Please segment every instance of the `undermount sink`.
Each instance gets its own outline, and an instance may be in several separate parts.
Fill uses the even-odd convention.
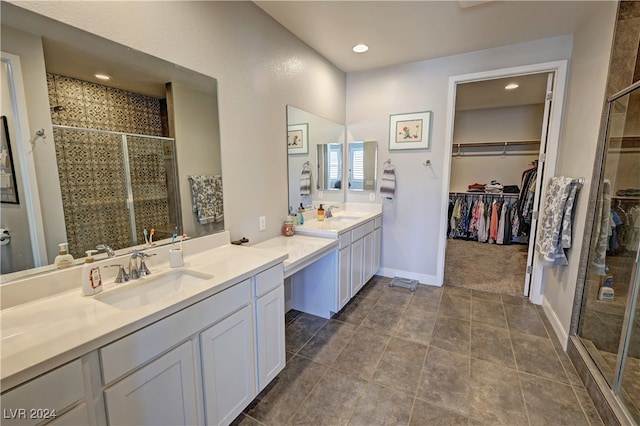
[[[362,217],[358,216],[353,216],[341,215],[339,216],[334,216],[325,220],[338,221],[349,221],[358,220]]]
[[[93,297],[94,299],[122,310],[132,310],[170,297],[195,285],[213,278],[213,275],[185,269],[180,269],[156,275],[150,275],[128,283],[123,284],[119,287],[99,294]]]

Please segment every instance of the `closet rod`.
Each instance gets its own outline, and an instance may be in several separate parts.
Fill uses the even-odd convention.
[[[496,147],[515,146],[538,145],[540,144],[540,140],[532,140],[530,141],[515,141],[493,142],[465,143],[454,143],[452,148],[455,149],[475,147],[488,147],[492,146]]]
[[[504,197],[512,197],[516,198],[519,197],[519,194],[511,193],[499,193],[477,192],[449,192],[449,195],[456,196],[454,195],[476,196],[480,196],[499,197],[497,198]]]

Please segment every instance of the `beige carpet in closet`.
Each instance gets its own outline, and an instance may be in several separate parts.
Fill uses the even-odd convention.
[[[508,245],[500,245],[455,239],[447,239],[447,245],[445,259],[444,285],[460,287],[514,296],[523,296],[527,254],[527,246],[518,244]]]

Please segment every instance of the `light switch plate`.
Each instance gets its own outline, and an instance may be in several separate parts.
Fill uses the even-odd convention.
[[[260,218],[259,216],[259,230],[261,231],[265,231],[266,229],[266,218],[265,216],[261,216]]]
[[[376,200],[376,196],[375,192],[371,192],[369,195],[369,201],[374,201]]]

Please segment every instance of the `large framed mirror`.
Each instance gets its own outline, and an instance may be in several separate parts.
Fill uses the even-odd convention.
[[[12,243],[2,247],[2,282],[50,269],[61,242],[69,242],[69,252],[77,259],[101,243],[116,251],[127,252],[131,246],[144,246],[150,240],[158,244],[169,242],[173,233],[197,237],[223,231],[222,174],[216,79],[212,78],[30,12],[2,1],[2,19],[3,86],[12,93],[24,93],[23,98],[3,95],[2,114],[7,116],[9,131],[21,145],[14,154],[20,163],[33,169],[31,176],[25,169],[18,179],[20,193],[32,194],[19,207],[30,214],[10,215],[3,204],[0,220],[2,228],[15,231],[33,228],[29,220],[41,222],[43,231],[35,238],[26,231],[12,235]],[[32,242],[33,247],[15,247],[18,239]],[[4,98],[13,99],[7,105]]]
[[[377,142],[373,141],[354,141],[348,143],[348,153],[349,157],[348,170],[348,189],[352,191],[375,191],[376,187],[377,167]]]
[[[287,128],[289,136],[288,151],[288,173],[289,207],[296,209],[302,204],[305,208],[309,206],[316,206],[321,203],[326,203],[330,204],[344,202],[345,198],[344,185],[342,185],[344,172],[343,161],[345,134],[345,124],[335,122],[292,106],[287,106]],[[299,142],[301,146],[291,149],[291,137],[305,137]]]

